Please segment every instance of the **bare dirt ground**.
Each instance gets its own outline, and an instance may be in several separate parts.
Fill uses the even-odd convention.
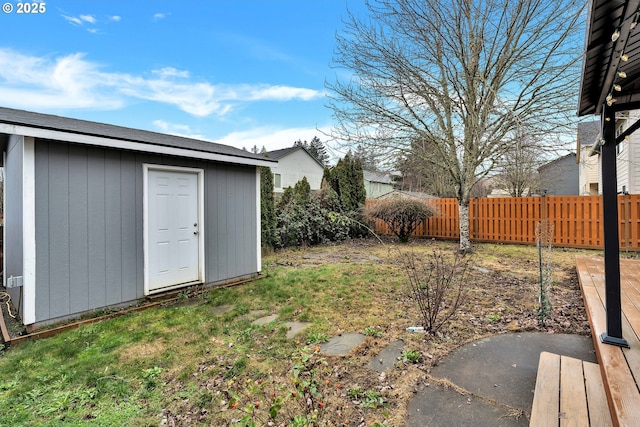
[[[569,333],[586,335],[590,333],[575,268],[575,257],[581,255],[600,255],[599,251],[558,248],[551,248],[551,266],[553,281],[549,295],[553,309],[542,325],[534,312],[539,286],[539,273],[538,252],[535,247],[513,245],[482,244],[476,245],[470,259],[465,281],[470,294],[468,302],[460,311],[445,333],[461,338],[463,343],[483,335],[521,331],[543,331],[551,333]],[[330,264],[356,263],[361,264],[390,262],[402,269],[403,258],[412,252],[425,261],[428,257],[428,251],[435,249],[445,252],[454,252],[458,242],[416,240],[407,245],[397,245],[391,240],[387,240],[384,246],[373,240],[355,240],[341,245],[323,246],[289,253],[274,264],[293,266],[301,268]],[[414,305],[407,287],[399,299],[407,299],[409,307]]]

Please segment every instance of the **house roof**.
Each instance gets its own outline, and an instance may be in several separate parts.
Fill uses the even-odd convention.
[[[591,121],[589,122],[582,122],[578,123],[578,129],[577,136],[578,148],[594,144],[600,133],[601,129],[601,125],[600,121]]]
[[[543,171],[548,168],[568,158],[575,158],[577,154],[572,152],[568,154],[557,158],[542,165],[537,169],[538,171],[539,172]]]
[[[386,184],[392,184],[394,183],[390,175],[388,174],[380,173],[378,172],[366,171],[367,170],[363,171],[365,181],[366,180],[372,182],[374,182]]]
[[[258,166],[270,166],[275,162],[260,155],[217,143],[107,124],[7,108],[0,107],[0,134],[17,134],[32,137],[139,151],[226,162]]]
[[[638,109],[640,105],[640,82],[638,78],[640,71],[640,30],[638,9],[640,5],[640,0],[590,0],[588,11],[589,15],[578,110],[578,115],[600,114],[609,99],[610,107],[618,111]]]
[[[294,146],[286,148],[277,150],[270,151],[262,154],[270,159],[279,160],[295,152],[300,149],[304,150],[304,151],[324,169],[325,166],[312,154],[303,146]]]

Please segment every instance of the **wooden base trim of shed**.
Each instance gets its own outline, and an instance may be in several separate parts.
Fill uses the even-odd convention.
[[[613,426],[609,410],[606,395],[599,368],[597,364],[569,357],[543,351],[540,356],[530,423],[530,427],[571,426]]]

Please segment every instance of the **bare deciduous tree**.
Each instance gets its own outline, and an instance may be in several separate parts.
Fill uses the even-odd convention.
[[[506,153],[496,162],[498,174],[496,178],[497,183],[496,188],[506,191],[511,197],[520,197],[529,196],[540,189],[540,178],[538,174],[538,169],[544,162],[544,153],[538,140],[523,131],[517,131],[517,138],[513,141],[512,148]]]
[[[438,197],[455,197],[456,193],[454,183],[447,171],[434,162],[424,161],[429,157],[431,153],[435,152],[435,148],[430,146],[429,141],[421,140],[413,143],[411,148],[397,158],[396,165],[396,169],[401,173],[402,177],[399,181],[400,190],[423,192]]]
[[[368,4],[368,17],[349,15],[344,28],[337,36],[334,64],[350,73],[350,79],[327,84],[336,126],[332,136],[349,144],[371,144],[392,154],[406,153],[416,140],[426,140],[434,148],[423,160],[439,166],[454,180],[460,211],[460,250],[469,251],[468,209],[470,192],[474,184],[493,169],[494,161],[510,149],[516,130],[524,124],[535,134],[556,132],[573,120],[579,76],[579,61],[583,46],[581,13],[585,2],[574,0],[547,1],[535,0],[453,0],[445,1],[407,0],[370,0]]]

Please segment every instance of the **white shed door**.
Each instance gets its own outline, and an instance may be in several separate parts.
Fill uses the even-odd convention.
[[[148,281],[149,291],[152,291],[201,280],[199,276],[199,243],[198,174],[180,171],[158,170],[148,170],[147,222],[148,250]]]

